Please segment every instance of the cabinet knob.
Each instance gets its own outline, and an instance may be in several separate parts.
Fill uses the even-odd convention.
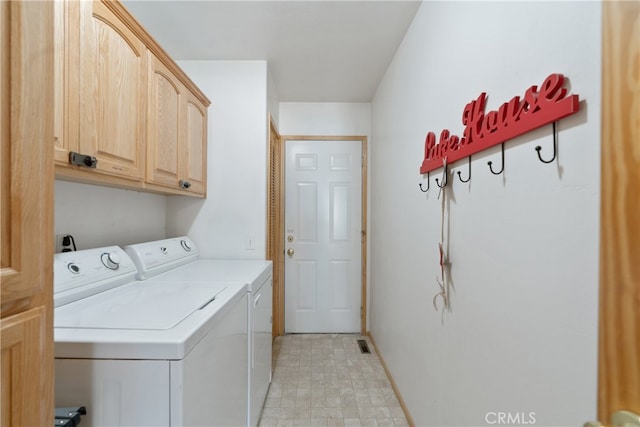
[[[188,189],[191,185],[191,183],[189,181],[185,180],[180,180],[179,183],[179,187],[184,189]]]

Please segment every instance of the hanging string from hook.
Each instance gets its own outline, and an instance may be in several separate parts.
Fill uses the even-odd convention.
[[[445,251],[445,231],[446,185],[447,163],[447,159],[443,158],[443,181],[445,184],[441,186],[438,184],[440,188],[438,198],[442,196],[441,203],[441,231],[440,242],[438,243],[440,272],[440,277],[435,277],[439,287],[439,291],[433,298],[433,305],[435,310],[438,311],[437,299],[441,298],[443,303],[441,321],[444,322],[444,312],[449,310],[449,285],[448,268],[449,264],[447,255],[448,251],[448,244]]]
[[[446,162],[446,158],[442,160],[444,165],[443,170],[442,186],[440,183],[440,180],[437,178],[435,179],[437,186],[441,189],[447,186],[448,180],[448,167]],[[441,192],[440,190],[439,195]]]

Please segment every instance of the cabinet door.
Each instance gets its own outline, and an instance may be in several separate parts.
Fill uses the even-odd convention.
[[[39,426],[51,425],[53,418],[53,345],[52,280],[53,248],[53,67],[53,2],[10,2],[0,1],[0,198],[1,204],[0,229],[1,337],[1,426]]]
[[[55,83],[54,88],[54,158],[57,163],[65,164],[68,163],[68,154],[71,150],[69,146],[69,142],[65,135],[67,128],[69,114],[65,114],[65,110],[67,102],[65,101],[68,88],[67,74],[69,70],[67,62],[69,50],[65,46],[68,30],[69,16],[68,11],[70,3],[62,0],[56,0],[54,3],[54,79]]]
[[[83,154],[95,156],[98,161],[96,170],[109,174],[141,180],[144,178],[144,147],[145,141],[147,52],[144,43],[101,1],[90,2],[79,2],[80,9],[79,72],[79,151]]]
[[[181,104],[185,89],[169,70],[155,56],[149,55],[149,110],[147,134],[147,181],[152,183],[166,186],[178,190],[180,177],[179,172],[179,149],[181,145],[181,122],[180,117],[182,113]]]
[[[2,13],[2,47],[0,55],[2,73],[0,98],[2,107],[1,124],[2,145],[1,168],[1,198],[2,207],[1,224],[1,297],[3,313],[9,303],[29,298],[43,291],[45,286],[50,285],[53,256],[53,203],[53,161],[52,157],[53,123],[53,78],[52,9],[49,2],[0,2]]]
[[[183,153],[181,157],[181,179],[189,182],[190,186],[188,187],[187,191],[201,195],[206,195],[207,148],[207,110],[197,98],[190,92],[186,90],[184,107],[185,111],[183,116],[184,124],[184,143],[182,147]]]
[[[37,307],[18,314],[4,318],[0,321],[2,373],[1,423],[2,427],[17,426],[40,426],[53,425],[53,405],[52,374],[53,356],[52,351],[47,351],[46,344],[51,339],[51,334],[47,332],[47,327],[52,328],[51,323],[46,321],[47,316],[43,307]],[[47,377],[52,380],[46,382]]]

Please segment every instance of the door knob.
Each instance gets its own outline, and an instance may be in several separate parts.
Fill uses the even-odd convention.
[[[292,257],[293,256],[295,252],[293,248],[289,248],[287,251],[287,255],[290,257]]]

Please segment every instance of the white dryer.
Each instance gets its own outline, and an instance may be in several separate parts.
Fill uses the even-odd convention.
[[[135,281],[135,264],[121,248],[112,247],[57,254],[54,260],[55,406],[83,405],[88,409],[82,423],[91,426],[238,426],[245,424],[247,408],[248,301],[246,284],[229,282],[203,285],[179,278],[173,281]],[[160,252],[148,259],[159,269],[169,261],[166,254]],[[173,259],[174,267],[181,262]]]
[[[138,278],[171,282],[181,278],[190,283],[217,283],[236,282],[247,283],[249,295],[249,320],[248,389],[247,417],[246,426],[256,427],[266,398],[272,375],[272,262],[264,260],[219,260],[199,258],[199,249],[189,237],[179,237],[129,246],[125,248],[138,267]],[[169,258],[173,253],[181,253],[196,261],[168,269],[154,267],[145,259],[160,250],[164,250]]]

